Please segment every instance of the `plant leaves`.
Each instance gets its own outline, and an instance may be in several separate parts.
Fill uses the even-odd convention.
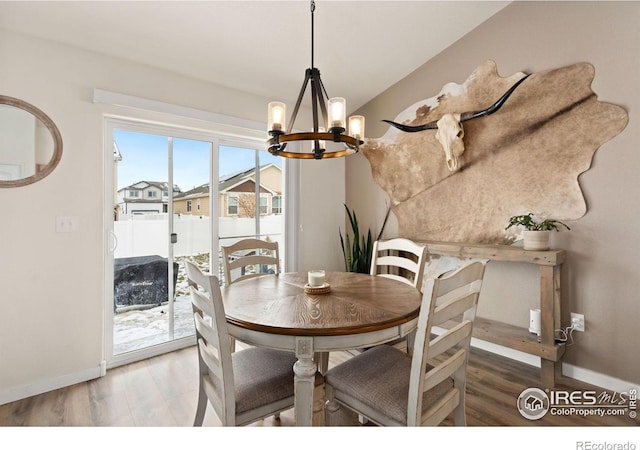
[[[351,228],[352,238],[346,231],[344,237],[339,229],[340,242],[345,263],[345,269],[350,272],[369,273],[372,257],[373,245],[374,241],[371,229],[368,230],[366,236],[360,233],[359,224],[355,212],[351,210],[344,204]],[[377,236],[376,240],[379,240],[385,228],[391,210],[387,204],[387,211],[380,231]]]

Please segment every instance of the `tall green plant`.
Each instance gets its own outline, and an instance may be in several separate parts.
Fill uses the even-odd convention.
[[[374,239],[370,228],[365,235],[361,235],[357,218],[355,212],[351,210],[344,204],[351,229],[352,237],[346,232],[344,238],[339,228],[340,241],[343,253],[345,265],[345,270],[348,272],[369,273],[371,263]],[[388,207],[382,226],[375,240],[379,240],[385,228],[390,212],[390,208]]]

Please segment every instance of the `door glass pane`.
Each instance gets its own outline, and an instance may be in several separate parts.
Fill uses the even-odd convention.
[[[284,204],[284,177],[282,163],[283,159],[272,155],[266,151],[260,151],[259,154],[261,195],[261,202],[266,204],[265,211],[260,213],[259,220],[260,238],[270,241],[277,241],[279,245],[280,265],[281,269],[284,269],[285,242],[284,239],[284,216],[282,208]]]
[[[169,186],[168,159],[168,137],[120,130],[114,130],[114,141],[118,155],[115,159],[116,208],[114,214],[114,231],[117,241],[117,246],[114,252],[114,314],[113,351],[115,355],[168,341],[170,337],[169,331],[168,308],[169,293],[173,288],[169,286],[169,228],[167,211]]]
[[[279,242],[281,248],[284,244],[282,213],[283,178],[281,160],[262,150],[228,146],[220,146],[219,157],[219,245],[226,246],[245,238],[256,238]],[[224,284],[224,276],[220,259],[219,281]],[[281,259],[284,254],[282,249],[280,253]],[[275,196],[275,210],[273,201]]]
[[[194,335],[193,318],[185,268],[183,261],[188,259],[197,263],[203,271],[210,272],[211,224],[210,167],[211,143],[177,138],[173,142],[173,182],[181,192],[174,194],[173,205],[173,222],[172,232],[175,236],[175,242],[172,246],[174,259],[178,268],[174,306],[174,339]]]

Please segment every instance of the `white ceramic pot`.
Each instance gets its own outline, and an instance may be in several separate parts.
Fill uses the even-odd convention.
[[[524,246],[523,246],[525,250],[548,250],[550,247],[550,231],[533,231],[525,230],[523,232],[524,242]]]

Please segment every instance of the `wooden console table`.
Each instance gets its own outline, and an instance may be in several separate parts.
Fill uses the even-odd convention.
[[[457,257],[462,259],[471,258],[487,259],[491,261],[522,262],[538,265],[540,276],[540,296],[541,328],[540,343],[537,336],[531,333],[527,329],[499,322],[476,317],[473,334],[476,338],[541,357],[541,381],[544,386],[553,387],[558,377],[562,376],[562,358],[565,351],[565,344],[555,342],[555,330],[562,326],[561,290],[561,270],[566,254],[565,250],[531,251],[518,247],[503,245],[492,245],[434,242],[421,242],[427,246],[429,254]]]

